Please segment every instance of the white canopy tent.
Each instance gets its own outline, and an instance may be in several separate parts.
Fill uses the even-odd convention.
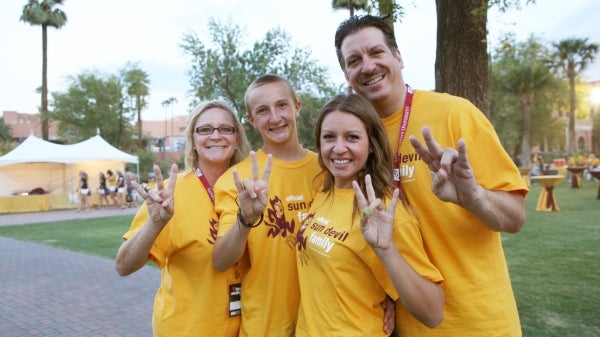
[[[79,171],[87,171],[89,178],[88,183],[91,190],[96,192],[99,182],[99,172],[105,172],[109,169],[113,171],[119,170],[123,172],[126,163],[140,164],[137,156],[131,155],[119,150],[111,145],[98,135],[80,143],[69,145],[61,145],[48,142],[31,135],[19,146],[0,158],[0,197],[25,194],[33,189],[42,188],[46,193],[74,195],[79,185]]]

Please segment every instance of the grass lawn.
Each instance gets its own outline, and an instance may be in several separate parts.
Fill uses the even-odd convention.
[[[93,255],[114,259],[118,248],[123,241],[121,237],[129,228],[132,216],[116,216],[111,217],[83,219],[64,221],[49,223],[39,223],[26,225],[4,226],[0,226],[0,236],[10,237],[21,240],[38,242],[50,246],[64,248]]]
[[[600,336],[600,200],[596,199],[596,182],[584,180],[582,189],[571,189],[569,183],[560,183],[554,190],[560,212],[536,212],[535,208],[541,187],[534,184],[526,200],[527,214],[526,226],[517,234],[503,234],[504,247],[519,308],[524,337],[570,336],[585,337]],[[121,235],[129,228],[130,216],[119,216],[109,218],[87,219],[50,223],[0,227],[0,236],[32,241],[114,259],[121,241]]]
[[[526,199],[527,209],[527,218],[525,227],[517,234],[503,234],[503,241],[512,281],[519,308],[524,336],[600,336],[600,200],[596,199],[597,182],[584,180],[582,189],[571,189],[569,183],[560,183],[554,190],[560,212],[536,212],[535,207],[542,188],[538,185],[533,185]]]

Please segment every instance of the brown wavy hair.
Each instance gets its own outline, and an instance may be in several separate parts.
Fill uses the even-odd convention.
[[[356,116],[363,124],[366,130],[369,142],[369,153],[365,165],[357,174],[355,178],[359,185],[361,190],[365,191],[365,176],[370,173],[372,183],[375,193],[378,198],[386,198],[390,199],[394,190],[392,150],[388,140],[386,131],[376,111],[367,99],[355,94],[338,95],[326,103],[320,111],[315,126],[315,143],[319,154],[318,159],[322,170],[319,176],[324,175],[324,182],[321,191],[328,192],[330,197],[333,195],[334,187],[334,177],[326,168],[321,155],[321,131],[323,121],[327,115],[334,111],[338,111]],[[358,206],[355,199],[353,214],[358,214]],[[401,190],[400,199],[406,205],[406,200]]]

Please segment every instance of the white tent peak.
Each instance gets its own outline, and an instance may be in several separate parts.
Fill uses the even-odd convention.
[[[0,158],[0,166],[20,163],[35,162],[49,162],[60,163],[64,162],[63,157],[66,153],[63,145],[52,143],[39,138],[34,135],[30,135],[27,139],[10,152]]]
[[[138,157],[133,155],[128,154],[114,147],[101,137],[100,134],[79,143],[65,146],[68,147],[68,151],[75,154],[71,162],[77,162],[95,160],[108,160],[121,161],[138,164],[139,162]]]
[[[119,161],[139,164],[138,156],[128,154],[114,147],[105,140],[99,135],[79,143],[68,145],[62,145],[49,142],[35,136],[31,134],[24,142],[8,153],[0,158],[0,166],[21,163],[49,162],[54,163],[75,163],[87,161],[106,160]]]

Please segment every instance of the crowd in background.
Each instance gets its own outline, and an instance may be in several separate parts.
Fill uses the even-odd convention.
[[[124,172],[120,169],[103,171],[99,172],[98,186],[94,190],[88,183],[88,174],[84,171],[80,171],[80,181],[78,190],[79,194],[79,211],[87,211],[92,208],[117,208],[121,209],[137,207],[141,199],[138,194],[134,189],[131,182],[136,180],[135,174],[125,167]],[[145,185],[151,186],[152,184],[150,179]]]

